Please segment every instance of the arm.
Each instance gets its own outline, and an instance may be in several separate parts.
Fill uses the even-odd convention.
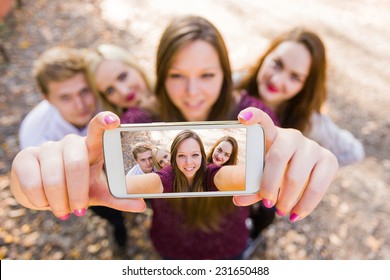
[[[292,129],[285,129],[275,126],[270,117],[264,112],[255,108],[248,108],[240,112],[238,117],[240,122],[246,125],[260,123],[264,130],[266,147],[265,164],[259,193],[254,195],[236,196],[233,199],[235,204],[239,206],[250,205],[262,199],[265,206],[270,208],[274,206],[281,212],[286,213],[290,213],[290,221],[296,221],[302,219],[312,212],[322,199],[326,191],[337,174],[338,168],[338,163],[336,157],[328,150],[322,147],[315,142],[303,136],[298,130]]]
[[[357,162],[363,160],[365,155],[364,148],[361,142],[352,135],[349,131],[342,129],[335,124],[327,115],[322,114],[314,113],[311,118],[311,127],[307,134],[307,137],[315,141],[325,148],[330,150],[337,158],[340,165],[343,166]]]
[[[130,194],[142,194],[159,193],[163,193],[163,185],[159,175],[155,173],[148,173],[150,174],[129,175],[131,174],[126,175],[126,180],[127,192]]]
[[[47,142],[38,147],[25,149],[18,153],[13,162],[11,174],[11,189],[18,202],[28,208],[40,210],[50,210],[59,218],[68,217],[71,212],[79,213],[91,205],[101,205],[124,211],[140,212],[145,209],[145,202],[141,199],[116,199],[110,194],[107,184],[106,176],[103,171],[103,160],[102,137],[104,130],[118,127],[120,122],[117,116],[109,112],[102,112],[93,118],[90,123],[87,137],[72,135],[66,137],[60,141],[54,142]]]
[[[229,166],[224,166],[219,169],[214,178],[214,183],[219,190],[222,191],[241,191],[245,190],[245,165],[234,165]]]

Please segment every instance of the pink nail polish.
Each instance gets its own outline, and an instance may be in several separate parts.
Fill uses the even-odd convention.
[[[60,217],[58,218],[63,221],[67,220],[70,216],[70,214],[67,214],[67,215]]]
[[[282,217],[286,214],[278,209],[276,209],[276,213],[279,217],[280,216]]]
[[[290,216],[290,220],[291,222],[295,222],[299,220],[300,217],[296,214],[294,213],[293,212]]]
[[[239,119],[240,118],[244,120],[248,121],[253,117],[253,113],[251,111],[247,111],[242,113],[239,115]]]
[[[109,115],[105,116],[104,120],[106,124],[110,124],[116,121],[116,118],[112,115]]]
[[[86,208],[84,208],[80,209],[74,210],[74,215],[79,217],[84,216],[87,210]]]
[[[271,200],[266,199],[262,199],[263,205],[267,208],[271,208],[275,205],[274,204]]]

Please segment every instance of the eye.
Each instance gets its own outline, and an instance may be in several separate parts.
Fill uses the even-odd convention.
[[[64,95],[62,96],[60,96],[60,100],[66,102],[70,101],[71,100],[70,96]]]
[[[195,157],[195,158],[200,156],[200,154],[196,153],[195,153],[191,156]]]
[[[291,80],[294,81],[300,82],[304,82],[304,79],[298,75],[296,74],[292,74],[291,76]]]
[[[84,87],[80,92],[81,95],[86,95],[90,93],[90,89],[88,87]]]
[[[216,75],[213,73],[204,73],[206,74],[202,74],[201,77],[202,78],[209,79],[214,77]]]
[[[282,69],[283,67],[283,66],[282,62],[278,59],[275,59],[271,62],[273,62],[273,68],[276,69]]]
[[[180,155],[182,154],[178,155],[178,158],[184,158],[184,155]]]
[[[169,78],[174,79],[178,79],[184,77],[180,74],[176,73],[170,73],[168,76]]]
[[[217,147],[217,152],[221,153],[222,151],[223,150],[219,147],[218,149]]]
[[[128,73],[127,72],[123,72],[118,76],[118,80],[121,81],[127,80],[126,79],[128,75]]]
[[[115,91],[116,90],[112,87],[108,87],[104,93],[104,94],[108,96],[109,95],[113,94]]]

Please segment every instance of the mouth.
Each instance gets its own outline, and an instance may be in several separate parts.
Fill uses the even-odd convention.
[[[268,84],[267,87],[267,89],[270,93],[275,94],[279,92],[278,88],[272,85],[273,84]]]
[[[135,100],[136,96],[136,92],[133,92],[129,93],[126,97],[126,101],[131,101]]]
[[[184,103],[185,107],[191,110],[195,110],[201,108],[204,102],[202,101],[192,101],[188,102],[188,101]]]

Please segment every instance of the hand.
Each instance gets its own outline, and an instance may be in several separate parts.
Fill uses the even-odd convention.
[[[118,127],[120,122],[118,117],[114,114],[109,112],[101,112],[90,121],[87,138],[74,135],[70,135],[57,142],[47,142],[38,147],[24,149],[18,153],[13,162],[11,174],[11,189],[17,201],[28,208],[42,210],[51,210],[55,216],[63,220],[67,219],[72,212],[78,216],[82,216],[89,205],[101,205],[125,211],[139,212],[145,210],[145,202],[141,199],[116,199],[109,192],[106,177],[103,171],[103,158],[102,137],[104,130]]]
[[[240,112],[238,118],[240,122],[246,125],[251,125],[257,123],[261,124],[265,133],[265,142],[266,146],[265,165],[260,188],[260,192],[254,195],[240,196],[235,196],[233,200],[236,205],[241,206],[250,205],[262,200],[264,205],[270,208],[276,205],[277,213],[282,216],[290,212],[290,220],[294,222],[304,218],[312,212],[322,199],[331,182],[333,181],[338,170],[338,163],[336,157],[329,151],[323,148],[315,142],[303,136],[300,131],[293,129],[285,129],[276,127],[269,116],[262,111],[256,108],[248,108]]]

